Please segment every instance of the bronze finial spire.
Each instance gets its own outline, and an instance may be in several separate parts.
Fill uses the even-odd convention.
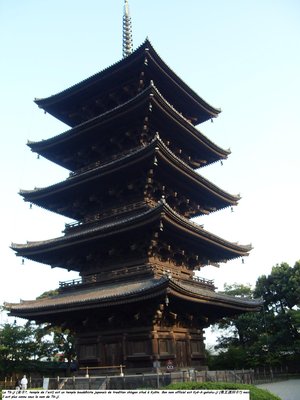
[[[132,31],[132,26],[131,19],[129,11],[129,7],[128,0],[125,0],[124,8],[123,21],[123,58],[124,58],[131,54],[133,50]]]

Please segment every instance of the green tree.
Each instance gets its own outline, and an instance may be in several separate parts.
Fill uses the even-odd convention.
[[[6,323],[0,327],[0,371],[4,374],[10,373],[22,369],[29,360],[38,360],[50,354],[50,343],[46,340],[37,340],[37,335],[38,331],[35,325],[29,322],[20,326],[15,323],[12,324]]]
[[[20,325],[7,323],[0,326],[0,374],[5,375],[20,371],[27,371],[29,367],[34,368],[33,361],[63,361],[67,360],[68,366],[68,371],[70,372],[72,361],[76,359],[76,355],[73,334],[68,330],[63,330],[62,328],[53,326],[49,324],[44,324],[36,325],[29,321],[24,325]],[[53,290],[42,293],[38,298],[41,299],[54,296],[58,294],[58,290]]]
[[[214,361],[218,368],[248,368],[257,366],[261,361],[261,349],[265,343],[260,343],[262,330],[264,323],[264,316],[260,311],[253,313],[248,313],[229,318],[224,318],[213,328],[222,334],[218,338],[216,348],[219,353]],[[244,285],[234,284],[224,286],[224,293],[238,297],[244,297],[253,298],[253,291],[250,285]]]
[[[63,329],[60,327],[45,324],[40,326],[41,331],[41,335],[44,336],[49,335],[51,338],[52,348],[51,346],[52,357],[58,361],[67,361],[68,366],[67,371],[69,374],[71,369],[71,364],[76,358],[75,341],[74,336],[71,331],[67,329]]]
[[[30,368],[34,368],[34,361],[47,361],[51,360],[58,361],[63,361],[67,360],[68,364],[68,370],[70,373],[71,363],[76,358],[73,334],[68,331],[63,331],[59,328],[50,326],[45,324],[40,325],[36,325],[28,321],[25,325],[21,325],[6,323],[0,327],[0,374],[4,376],[19,371],[26,371]]]
[[[264,275],[258,278],[254,294],[263,297],[266,316],[266,329],[269,334],[269,343],[270,351],[276,351],[280,353],[293,353],[296,355],[300,355],[300,350],[299,346],[300,336],[299,324],[300,318],[300,263],[299,261],[292,267],[285,263],[280,264],[273,267],[270,275],[266,276]]]
[[[237,363],[245,367],[253,367],[265,365],[278,365],[285,361],[293,359],[299,362],[300,348],[300,262],[296,262],[293,268],[285,263],[273,267],[270,275],[259,277],[254,290],[249,286],[235,284],[231,285],[225,285],[225,293],[236,296],[262,297],[264,305],[260,312],[243,314],[234,318],[225,318],[218,323],[217,327],[221,333],[216,347],[220,350],[219,360],[232,366]]]
[[[264,299],[264,303],[266,310],[272,310],[276,313],[286,313],[287,311],[300,306],[300,261],[295,263],[294,267],[290,267],[287,263],[278,264],[272,268],[271,274],[267,276],[263,275],[258,278],[254,294],[257,296],[262,296]]]

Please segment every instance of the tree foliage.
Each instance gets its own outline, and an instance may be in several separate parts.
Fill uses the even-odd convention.
[[[263,275],[258,278],[254,292],[255,296],[260,296],[264,298],[265,307],[268,311],[272,310],[276,313],[284,313],[288,310],[292,310],[295,306],[300,307],[300,261],[295,263],[294,267],[290,267],[286,262],[273,267],[270,276]]]
[[[221,333],[216,347],[220,353],[214,361],[217,367],[224,368],[232,367],[239,368],[280,365],[291,360],[297,363],[300,359],[300,262],[296,262],[292,268],[286,262],[273,267],[269,276],[263,275],[258,278],[254,290],[248,285],[225,285],[225,293],[240,297],[259,297],[263,299],[263,307],[260,312],[243,314],[233,319],[225,318],[218,323],[217,327]]]
[[[45,334],[50,334],[52,337],[52,351],[56,356],[58,361],[67,361],[68,365],[68,372],[70,372],[71,366],[72,361],[76,359],[75,341],[74,336],[69,330],[64,330],[61,328],[46,325],[43,327]]]
[[[51,360],[58,361],[64,361],[67,359],[69,367],[75,358],[74,339],[69,331],[64,332],[59,328],[51,327],[47,325],[36,325],[28,321],[25,325],[18,325],[15,323],[5,323],[0,328],[0,374],[4,376],[19,371],[26,371],[29,365],[34,361],[47,361]]]
[[[0,326],[0,374],[5,375],[21,370],[25,371],[33,361],[67,361],[68,365],[67,370],[70,371],[72,361],[76,359],[74,337],[71,331],[47,324],[43,324],[37,325],[29,321],[24,325],[17,325],[16,320],[13,324],[6,323]],[[50,290],[41,294],[38,299],[48,298],[58,294],[58,290]]]
[[[12,372],[15,370],[22,369],[25,364],[30,360],[40,360],[45,357],[49,357],[51,353],[51,343],[47,339],[40,336],[40,328],[29,322],[24,325],[18,325],[15,323],[12,324],[6,323],[0,327],[0,370],[5,374]]]

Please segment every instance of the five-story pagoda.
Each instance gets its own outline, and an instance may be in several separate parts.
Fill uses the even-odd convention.
[[[31,150],[70,171],[69,177],[62,182],[43,188],[21,192],[24,200],[45,209],[73,219],[75,223],[66,225],[63,236],[45,241],[11,245],[18,256],[49,265],[79,272],[80,279],[69,282],[61,282],[57,295],[42,299],[6,305],[11,315],[68,328],[75,334],[79,366],[109,366],[123,364],[128,369],[151,369],[157,360],[163,369],[170,362],[175,368],[192,367],[200,369],[205,367],[203,329],[220,318],[258,309],[259,302],[227,296],[216,292],[212,281],[197,278],[194,271],[209,265],[248,255],[252,246],[243,246],[229,242],[205,230],[190,219],[238,204],[239,197],[229,194],[194,171],[205,165],[227,158],[229,153],[210,141],[194,126],[217,116],[220,111],[208,104],[187,86],[164,62],[147,39],[135,52],[130,50],[130,35],[125,14],[125,52],[122,60],[99,73],[49,98],[35,100],[39,107],[70,126],[68,131],[46,140],[28,143]]]

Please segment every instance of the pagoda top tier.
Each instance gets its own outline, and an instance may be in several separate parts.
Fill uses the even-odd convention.
[[[111,109],[133,97],[153,81],[155,85],[172,106],[178,110],[194,125],[201,123],[218,116],[221,110],[210,105],[195,93],[187,84],[183,82],[159,56],[147,38],[144,43],[132,53],[115,64],[61,92],[43,99],[35,99],[35,103],[41,108],[61,121],[72,127],[84,122]]]

